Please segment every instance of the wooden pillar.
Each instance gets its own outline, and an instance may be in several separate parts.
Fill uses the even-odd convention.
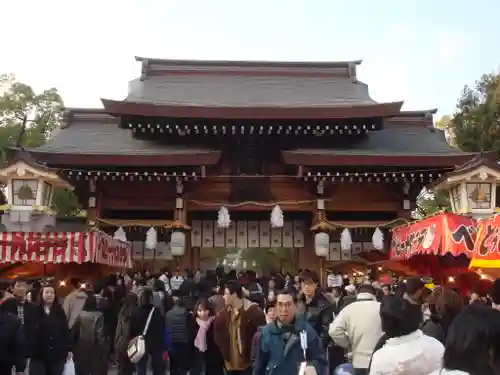
[[[186,230],[187,226],[187,203],[184,197],[184,186],[181,180],[179,178],[176,185],[176,201],[174,215],[174,222],[179,229]],[[191,247],[189,231],[186,231],[186,246],[184,255],[175,259],[176,263],[176,268],[181,271],[184,269],[192,269],[193,266],[192,261],[192,251]]]
[[[89,179],[89,192],[90,192],[88,201],[87,214],[86,219],[87,227],[92,228],[99,228],[100,206],[100,191],[97,187],[97,182],[93,179]]]

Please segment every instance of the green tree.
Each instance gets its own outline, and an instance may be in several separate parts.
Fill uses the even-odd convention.
[[[449,129],[457,147],[464,151],[471,152],[476,152],[494,150],[500,151],[500,73],[490,73],[482,76],[473,88],[465,86],[458,101],[457,110],[450,122]]]
[[[16,80],[15,76],[10,74],[0,75],[0,164],[6,161],[6,150],[10,147],[24,148],[28,149],[40,146],[50,140],[54,130],[59,124],[62,118],[63,102],[56,88],[49,89],[37,94],[29,85]],[[77,198],[72,192],[61,189],[54,192],[54,207],[60,216],[70,216],[75,214],[80,210]]]
[[[450,115],[445,115],[440,118],[440,119],[436,121],[435,126],[436,128],[441,129],[447,129],[449,126],[451,122],[452,118]]]
[[[416,214],[417,218],[420,218],[428,216],[445,209],[451,208],[449,200],[448,193],[444,191],[439,191],[435,192],[426,190],[424,190],[417,200],[417,210]]]
[[[465,86],[458,101],[456,112],[452,117],[444,116],[436,122],[436,127],[446,130],[450,136],[450,144],[464,151],[475,152],[495,150],[500,152],[500,73],[490,73],[482,76],[476,83],[474,87]],[[427,216],[440,210],[450,208],[447,192],[435,192],[424,190],[417,201],[418,209],[416,213],[419,216]]]

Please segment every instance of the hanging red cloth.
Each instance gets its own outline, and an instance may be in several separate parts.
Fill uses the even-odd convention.
[[[446,212],[442,212],[435,215],[392,230],[392,238],[390,256],[391,260],[400,260],[407,259],[418,254],[425,254],[442,255],[449,253],[455,256],[462,254],[471,255],[474,249],[474,244],[476,236],[476,221],[469,217]]]

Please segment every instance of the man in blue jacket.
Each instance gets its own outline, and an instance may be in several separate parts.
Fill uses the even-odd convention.
[[[303,317],[295,315],[297,304],[296,296],[290,291],[279,291],[276,298],[276,320],[263,327],[260,332],[257,357],[254,366],[254,375],[298,375],[302,363],[306,362],[308,366],[314,366],[317,375],[324,375],[327,368],[327,363],[324,349],[317,333]]]

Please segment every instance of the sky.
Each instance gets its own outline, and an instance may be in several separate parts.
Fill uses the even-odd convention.
[[[140,66],[133,56],[188,59],[312,61],[364,60],[358,71],[358,78],[369,85],[371,97],[379,102],[405,100],[404,110],[439,108],[439,115],[453,113],[456,102],[464,85],[472,85],[483,74],[500,68],[500,0],[434,0],[211,0],[93,0],[79,1],[57,0],[4,0],[0,6],[0,31],[2,47],[0,51],[0,73],[13,73],[20,80],[40,90],[52,87],[58,88],[67,107],[101,107],[100,98],[123,99],[127,93],[127,82],[140,75]]]

